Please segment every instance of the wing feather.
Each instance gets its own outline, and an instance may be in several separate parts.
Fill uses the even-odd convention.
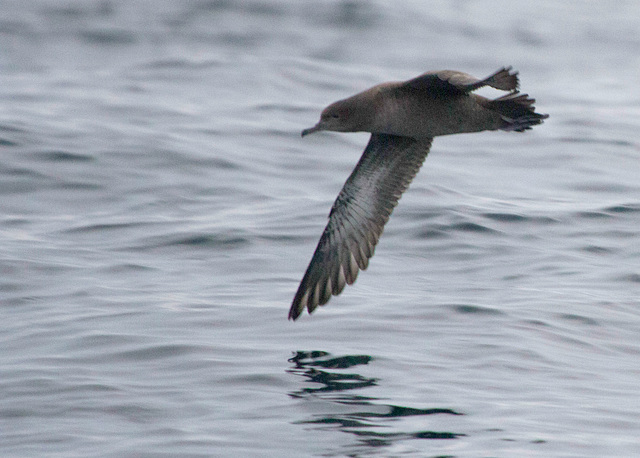
[[[399,199],[419,170],[430,149],[432,139],[420,140],[383,134],[373,134],[361,158],[340,192],[331,210],[327,224],[293,301],[289,314],[290,319],[296,320],[306,307],[310,314],[319,305],[325,304],[331,296],[340,294],[346,284],[353,284],[360,270],[366,269],[383,229]]]
[[[500,90],[511,91],[516,91],[518,88],[518,81],[517,72],[513,71],[511,67],[503,67],[491,75],[483,79],[478,79],[466,73],[457,71],[445,70],[433,72],[429,72],[407,81],[399,87],[406,89],[426,90],[434,93],[448,96],[456,94],[465,94],[475,90],[484,86],[489,86]]]

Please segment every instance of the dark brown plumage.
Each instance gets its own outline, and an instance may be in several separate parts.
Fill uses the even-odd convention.
[[[359,271],[366,269],[383,229],[399,199],[419,170],[430,149],[433,136],[498,129],[521,132],[541,123],[549,115],[536,113],[533,106],[535,100],[517,92],[518,84],[517,74],[508,66],[480,81],[465,73],[453,71],[430,72],[405,82],[383,83],[346,99],[331,104],[322,112],[320,121],[314,126],[302,131],[302,136],[321,130],[348,132],[366,131],[372,134],[360,160],[346,182],[333,205],[328,222],[292,303],[288,318],[296,320],[306,307],[309,313],[343,290],[344,286],[355,281]],[[470,93],[484,85],[512,92],[502,97],[492,100]]]

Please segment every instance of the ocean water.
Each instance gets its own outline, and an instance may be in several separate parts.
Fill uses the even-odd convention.
[[[0,13],[0,454],[4,457],[235,457],[239,456],[566,457],[640,456],[640,85],[640,6],[637,2],[465,1],[297,1],[1,0]],[[437,138],[421,172],[396,208],[367,271],[323,308],[294,322],[287,321],[288,307],[325,224],[331,204],[367,142],[367,134],[320,133],[300,139],[300,130],[315,124],[323,106],[380,82],[410,78],[428,70],[451,68],[484,77],[505,64],[520,70],[522,90],[537,98],[537,111],[551,114],[545,124],[523,134],[496,132]]]

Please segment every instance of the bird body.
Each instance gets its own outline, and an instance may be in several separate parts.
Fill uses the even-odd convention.
[[[429,72],[407,81],[383,83],[350,97],[333,103],[323,110],[320,120],[315,126],[302,131],[302,136],[324,130],[343,132],[371,132],[371,137],[360,160],[346,182],[331,210],[328,222],[292,303],[289,314],[290,319],[296,320],[306,307],[310,314],[319,305],[325,304],[332,295],[338,295],[346,285],[354,282],[360,270],[366,269],[385,225],[399,199],[419,170],[430,149],[433,137],[490,130],[523,131],[541,123],[548,115],[536,113],[533,106],[535,100],[517,92],[518,83],[517,74],[509,68],[502,68],[485,79],[479,80],[465,73],[453,71]],[[504,96],[493,100],[470,93],[484,85],[511,92]]]
[[[496,112],[485,108],[479,102],[481,97],[474,94],[462,94],[451,97],[445,97],[420,91],[404,90],[394,87],[386,87],[383,91],[391,91],[393,95],[382,98],[380,104],[383,108],[378,110],[373,130],[376,132],[419,139],[461,133],[479,132],[485,130],[497,130],[502,124],[502,120]]]

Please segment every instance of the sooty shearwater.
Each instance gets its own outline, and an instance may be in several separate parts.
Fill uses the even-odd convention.
[[[353,284],[360,270],[366,269],[383,229],[399,199],[419,170],[430,149],[434,136],[495,130],[522,132],[543,122],[549,115],[536,113],[533,104],[536,100],[518,92],[518,76],[510,67],[506,67],[481,80],[462,72],[446,70],[426,73],[408,81],[383,83],[348,98],[335,102],[324,109],[317,125],[302,131],[302,136],[319,131],[356,132],[371,132],[371,137],[359,161],[340,192],[331,209],[328,222],[294,298],[289,313],[289,319],[296,320],[306,307],[310,314],[320,305],[327,303],[332,295],[339,295],[346,284]],[[471,92],[485,85],[510,93],[492,100]]]

